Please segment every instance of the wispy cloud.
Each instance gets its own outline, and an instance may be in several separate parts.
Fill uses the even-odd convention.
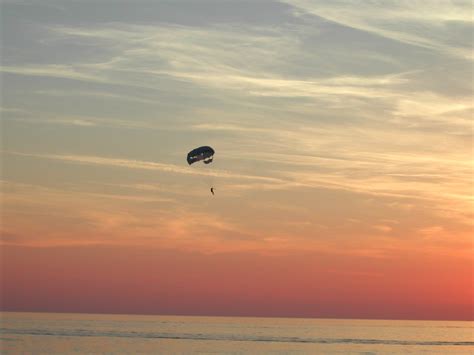
[[[24,66],[7,66],[3,65],[5,66],[0,66],[0,71],[5,73],[20,74],[18,75],[40,76],[62,78],[76,80],[90,82],[104,83],[108,81],[95,75],[78,70],[72,66],[68,65],[46,65]]]
[[[196,90],[204,88],[200,93],[214,95],[219,92],[222,101],[239,95],[252,96],[253,100],[266,99],[280,99],[278,109],[282,112],[310,115],[318,106],[333,110],[344,108],[354,113],[367,112],[375,116],[388,107],[398,117],[411,113],[410,118],[419,119],[437,107],[436,116],[444,122],[452,122],[453,118],[440,115],[461,100],[460,108],[472,109],[468,95],[464,98],[449,98],[433,92],[434,88],[419,86],[421,78],[414,76],[420,69],[410,68],[409,63],[405,63],[406,70],[401,70],[399,65],[393,66],[390,72],[383,74],[368,71],[361,75],[342,73],[336,70],[320,69],[313,70],[310,58],[302,59],[310,53],[317,59],[315,49],[305,47],[305,30],[298,27],[263,28],[257,27],[242,29],[224,25],[205,28],[166,25],[142,26],[117,24],[93,28],[56,27],[50,29],[52,35],[73,39],[77,38],[114,49],[106,60],[82,62],[80,58],[73,64],[30,65],[21,67],[5,66],[1,69],[6,72],[28,75],[41,75],[74,79],[102,83],[127,85],[151,89],[160,88],[163,81],[168,83],[168,91],[183,83],[194,84]],[[326,4],[294,0],[293,5],[306,10],[341,14],[343,19],[355,13],[358,23],[372,23],[371,19],[380,17],[370,15],[371,11],[364,11],[365,5],[343,7],[344,3]],[[422,17],[414,9],[419,7],[426,10],[421,3],[412,4],[407,2],[400,5],[396,3],[386,7],[374,5],[372,10],[383,18],[393,15],[415,21]],[[467,21],[466,13],[455,6],[438,4],[442,11],[428,11],[427,21],[431,24],[440,18]],[[126,96],[97,90],[89,92],[75,90],[78,95],[100,95],[105,98],[129,100],[146,103],[154,103],[149,98],[137,96]],[[267,110],[274,109],[273,101],[260,101],[259,105]],[[44,90],[42,94],[63,95],[58,90]],[[297,67],[304,67],[305,75],[293,73]],[[305,100],[296,104],[289,99]]]
[[[403,74],[389,75],[377,77],[357,77],[337,76],[326,79],[314,80],[299,80],[280,78],[273,76],[266,75],[258,76],[230,75],[226,72],[200,73],[172,72],[170,70],[167,74],[180,78],[187,79],[202,85],[203,84],[231,90],[237,90],[245,92],[251,95],[262,96],[287,97],[323,97],[327,95],[348,96],[357,96],[374,98],[390,96],[390,92],[382,88],[404,83]]]
[[[468,35],[459,37],[459,31],[472,32],[473,27],[472,6],[472,1],[408,1],[402,0],[378,2],[354,1],[333,1],[329,2],[313,0],[283,0],[281,1],[292,5],[300,11],[318,16],[355,29],[365,31],[404,43],[431,49],[468,59],[473,59],[472,52],[472,38]]]
[[[90,120],[75,118],[67,119],[61,118],[63,119],[55,119],[33,118],[7,118],[7,120],[29,123],[34,124],[46,124],[69,125],[75,126],[92,127],[97,125],[97,123]]]
[[[4,67],[3,71],[35,75],[47,75],[143,87],[151,89],[157,89],[156,81],[167,78],[175,82],[185,82],[215,90],[228,90],[224,97],[241,94],[264,98],[305,99],[310,104],[307,108],[299,102],[299,113],[308,114],[318,105],[333,109],[344,107],[353,111],[359,108],[367,110],[366,103],[355,101],[359,99],[369,100],[373,108],[391,106],[396,112],[416,112],[421,108],[420,116],[429,113],[428,108],[438,107],[436,115],[459,103],[460,98],[448,98],[430,91],[427,87],[416,88],[420,80],[413,68],[403,71],[394,71],[387,74],[352,75],[341,74],[336,71],[311,71],[306,62],[302,63],[308,70],[305,76],[291,75],[288,69],[300,65],[295,59],[305,54],[300,31],[292,31],[285,28],[237,30],[233,27],[219,26],[204,29],[181,26],[142,26],[117,24],[113,27],[93,28],[75,28],[57,27],[52,30],[56,35],[74,38],[85,38],[93,44],[100,40],[114,48],[115,56],[105,61],[93,63],[78,62],[72,65],[54,65],[15,67]],[[335,10],[340,7],[318,4],[317,11]],[[293,107],[288,102],[280,101],[279,110],[287,110]],[[120,99],[120,95],[104,92],[99,94],[107,97]],[[128,100],[150,102],[147,98],[130,96]],[[461,106],[469,108],[472,104],[466,95]],[[371,17],[361,10],[359,16],[368,21]],[[411,13],[400,6],[399,15]],[[392,12],[374,7],[386,15]],[[303,1],[305,8],[312,3]],[[270,101],[265,108],[271,109]],[[352,12],[357,7],[348,7]],[[52,94],[58,91],[45,91]]]
[[[413,155],[372,153],[349,155],[345,152],[340,155],[333,153],[319,157],[314,156],[275,154],[259,155],[258,159],[262,161],[277,162],[277,170],[269,169],[266,175],[251,175],[230,171],[215,169],[209,173],[171,164],[125,159],[109,158],[93,156],[33,154],[6,152],[10,154],[45,159],[50,159],[73,163],[132,169],[154,170],[174,174],[212,176],[229,180],[225,188],[227,193],[249,190],[289,190],[297,188],[318,188],[340,190],[356,193],[390,197],[403,200],[419,200],[432,205],[429,209],[440,215],[451,214],[451,218],[455,218],[465,223],[472,218],[464,212],[472,208],[473,201],[464,194],[471,187],[472,167],[470,163],[454,160],[445,160]],[[286,168],[296,164],[300,169]],[[441,165],[443,173],[438,173]]]
[[[4,107],[0,106],[0,113],[3,114],[7,113],[20,114],[31,114],[31,112],[27,110],[21,108],[9,107]]]
[[[263,181],[277,183],[282,183],[281,179],[263,176],[259,176],[240,174],[221,170],[207,171],[205,172],[183,167],[177,165],[160,163],[154,162],[124,159],[109,158],[93,156],[67,155],[33,154],[14,152],[6,152],[7,154],[11,154],[46,159],[51,159],[75,163],[98,165],[118,167],[133,169],[156,170],[176,174],[213,176],[222,178],[250,180]]]
[[[283,53],[292,53],[296,56],[302,53],[298,37],[290,31],[283,29],[266,30],[261,28],[238,31],[234,28],[224,27],[201,29],[173,26],[118,26],[114,28],[85,29],[77,28],[55,28],[54,32],[61,36],[84,37],[92,40],[108,40],[111,46],[122,48],[118,55],[105,62],[93,63],[76,63],[72,65],[52,65],[21,67],[1,67],[4,72],[29,75],[49,76],[104,83],[118,83],[153,88],[150,77],[167,77],[192,82],[196,84],[243,92],[249,95],[283,97],[308,97],[328,95],[344,95],[377,97],[384,94],[381,88],[404,82],[403,74],[398,73],[372,77],[338,76],[322,79],[315,78],[295,79],[285,75],[285,68],[292,64]]]
[[[89,91],[70,90],[66,91],[52,90],[40,90],[35,92],[35,94],[50,96],[55,97],[77,97],[81,96],[98,98],[103,99],[107,99],[125,101],[130,101],[148,104],[156,104],[156,100],[147,99],[139,97],[128,95],[122,95],[104,91],[88,90]]]

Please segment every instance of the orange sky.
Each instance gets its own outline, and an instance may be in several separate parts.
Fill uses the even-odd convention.
[[[48,0],[41,4],[8,2],[1,5],[4,28],[2,61],[1,134],[1,246],[2,310],[224,315],[424,319],[473,319],[473,172],[472,117],[473,109],[472,4],[443,2],[429,4],[408,1],[347,3],[288,0],[259,2],[147,2],[145,7],[130,1],[110,8],[109,2],[73,2],[60,5]],[[216,151],[213,164],[186,164],[186,153],[201,145],[211,145]]]
[[[39,311],[160,314],[315,317],[410,319],[439,319],[472,320],[472,276],[470,272],[471,263],[469,259],[452,257],[442,259],[447,264],[441,264],[438,255],[413,253],[380,260],[357,256],[334,256],[315,252],[295,253],[284,255],[261,255],[254,253],[234,252],[211,255],[207,254],[135,247],[129,248],[96,246],[92,247],[73,247],[41,248],[7,247],[3,249],[2,266],[5,277],[2,281],[3,297],[3,309],[19,311]]]

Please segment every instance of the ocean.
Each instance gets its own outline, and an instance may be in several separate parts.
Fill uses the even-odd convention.
[[[0,349],[2,354],[60,354],[77,353],[100,354],[135,354],[139,353],[162,354],[172,353],[235,354],[247,353],[254,354],[398,354],[474,354],[473,322],[451,321],[423,321],[277,318],[226,317],[162,316],[49,313],[27,313],[1,312],[0,317]]]

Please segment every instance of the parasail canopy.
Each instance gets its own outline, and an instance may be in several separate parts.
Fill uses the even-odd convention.
[[[215,153],[214,149],[208,146],[201,146],[201,147],[194,149],[188,153],[187,157],[187,161],[189,165],[201,160],[206,164],[208,164],[212,162],[214,153]]]

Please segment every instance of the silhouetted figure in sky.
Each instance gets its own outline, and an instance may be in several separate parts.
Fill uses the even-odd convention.
[[[214,194],[214,189],[212,186],[210,190],[212,194],[213,196]]]

